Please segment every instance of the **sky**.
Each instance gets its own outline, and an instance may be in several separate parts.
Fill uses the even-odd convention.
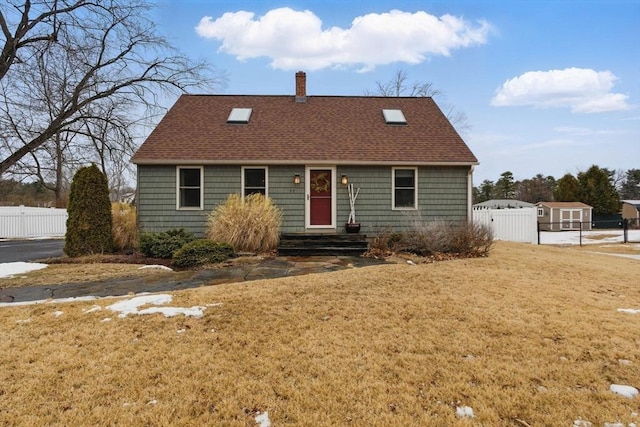
[[[511,171],[517,181],[540,174],[559,178],[568,173],[576,174],[594,165],[616,170],[640,169],[640,0],[469,0],[433,1],[395,0],[341,1],[263,0],[156,0],[159,7],[154,14],[159,31],[188,56],[208,61],[227,75],[227,82],[214,93],[288,95],[295,94],[295,71],[307,72],[307,95],[361,96],[376,90],[377,83],[391,80],[399,69],[405,72],[409,83],[429,83],[443,94],[435,99],[444,111],[453,109],[466,115],[469,128],[460,133],[480,162],[474,173],[475,186],[486,179],[496,181],[504,171]]]

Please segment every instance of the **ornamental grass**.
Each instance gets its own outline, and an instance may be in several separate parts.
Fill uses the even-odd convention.
[[[278,247],[282,215],[281,210],[274,204],[271,199],[260,194],[251,194],[243,198],[238,194],[231,194],[224,203],[216,207],[209,216],[206,237],[217,242],[231,244],[237,252],[248,252],[259,253],[273,251]]]
[[[113,234],[115,251],[131,251],[136,249],[138,240],[137,223],[136,208],[130,204],[117,202],[112,204]]]

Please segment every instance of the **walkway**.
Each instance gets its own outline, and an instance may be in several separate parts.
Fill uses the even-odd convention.
[[[155,292],[163,292],[229,283],[328,272],[361,267],[384,264],[386,261],[360,257],[341,256],[335,257],[319,256],[317,257],[281,257],[266,259],[258,263],[226,266],[217,268],[198,270],[191,272],[180,272],[152,281],[147,277],[137,276],[83,283],[68,283],[51,286],[40,286],[0,289],[0,303],[7,303],[91,296],[101,297],[126,295],[130,293]]]

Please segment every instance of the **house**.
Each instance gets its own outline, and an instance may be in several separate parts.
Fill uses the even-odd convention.
[[[241,95],[182,95],[144,142],[131,160],[137,165],[139,226],[142,230],[155,231],[184,227],[200,236],[205,232],[207,215],[231,193],[248,194],[258,192],[269,196],[283,212],[282,233],[342,233],[350,211],[347,183],[361,189],[356,204],[356,218],[365,233],[375,232],[383,227],[405,230],[416,215],[427,221],[441,219],[464,222],[471,219],[472,171],[478,161],[433,100],[427,97],[310,96],[306,92],[306,73],[298,72],[295,77],[295,96]]]
[[[592,212],[593,207],[581,202],[538,202],[537,207],[538,222],[540,230],[547,231],[586,230],[591,230]]]
[[[629,220],[629,225],[636,226],[640,226],[640,200],[621,200],[622,206],[622,218]]]

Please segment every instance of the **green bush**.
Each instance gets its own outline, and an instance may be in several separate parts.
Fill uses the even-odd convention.
[[[92,164],[91,166],[81,168],[76,173],[71,184],[64,252],[71,257],[93,254],[111,253],[113,249],[113,237],[111,203],[109,199],[109,190],[106,176],[100,171],[96,165]]]
[[[230,244],[214,242],[208,239],[198,239],[186,244],[181,248],[174,252],[172,264],[177,267],[184,268],[206,264],[219,263],[226,260],[234,255],[234,249]]]
[[[223,204],[217,206],[208,217],[207,237],[214,241],[230,243],[236,250],[244,252],[266,252],[276,249],[278,245],[282,215],[281,211],[272,203],[271,199],[260,194],[250,194],[243,199],[239,194],[231,194]]]
[[[145,255],[149,257],[160,258],[172,258],[174,252],[195,239],[194,234],[184,229],[174,229],[163,232],[141,232],[139,240],[139,250]]]

